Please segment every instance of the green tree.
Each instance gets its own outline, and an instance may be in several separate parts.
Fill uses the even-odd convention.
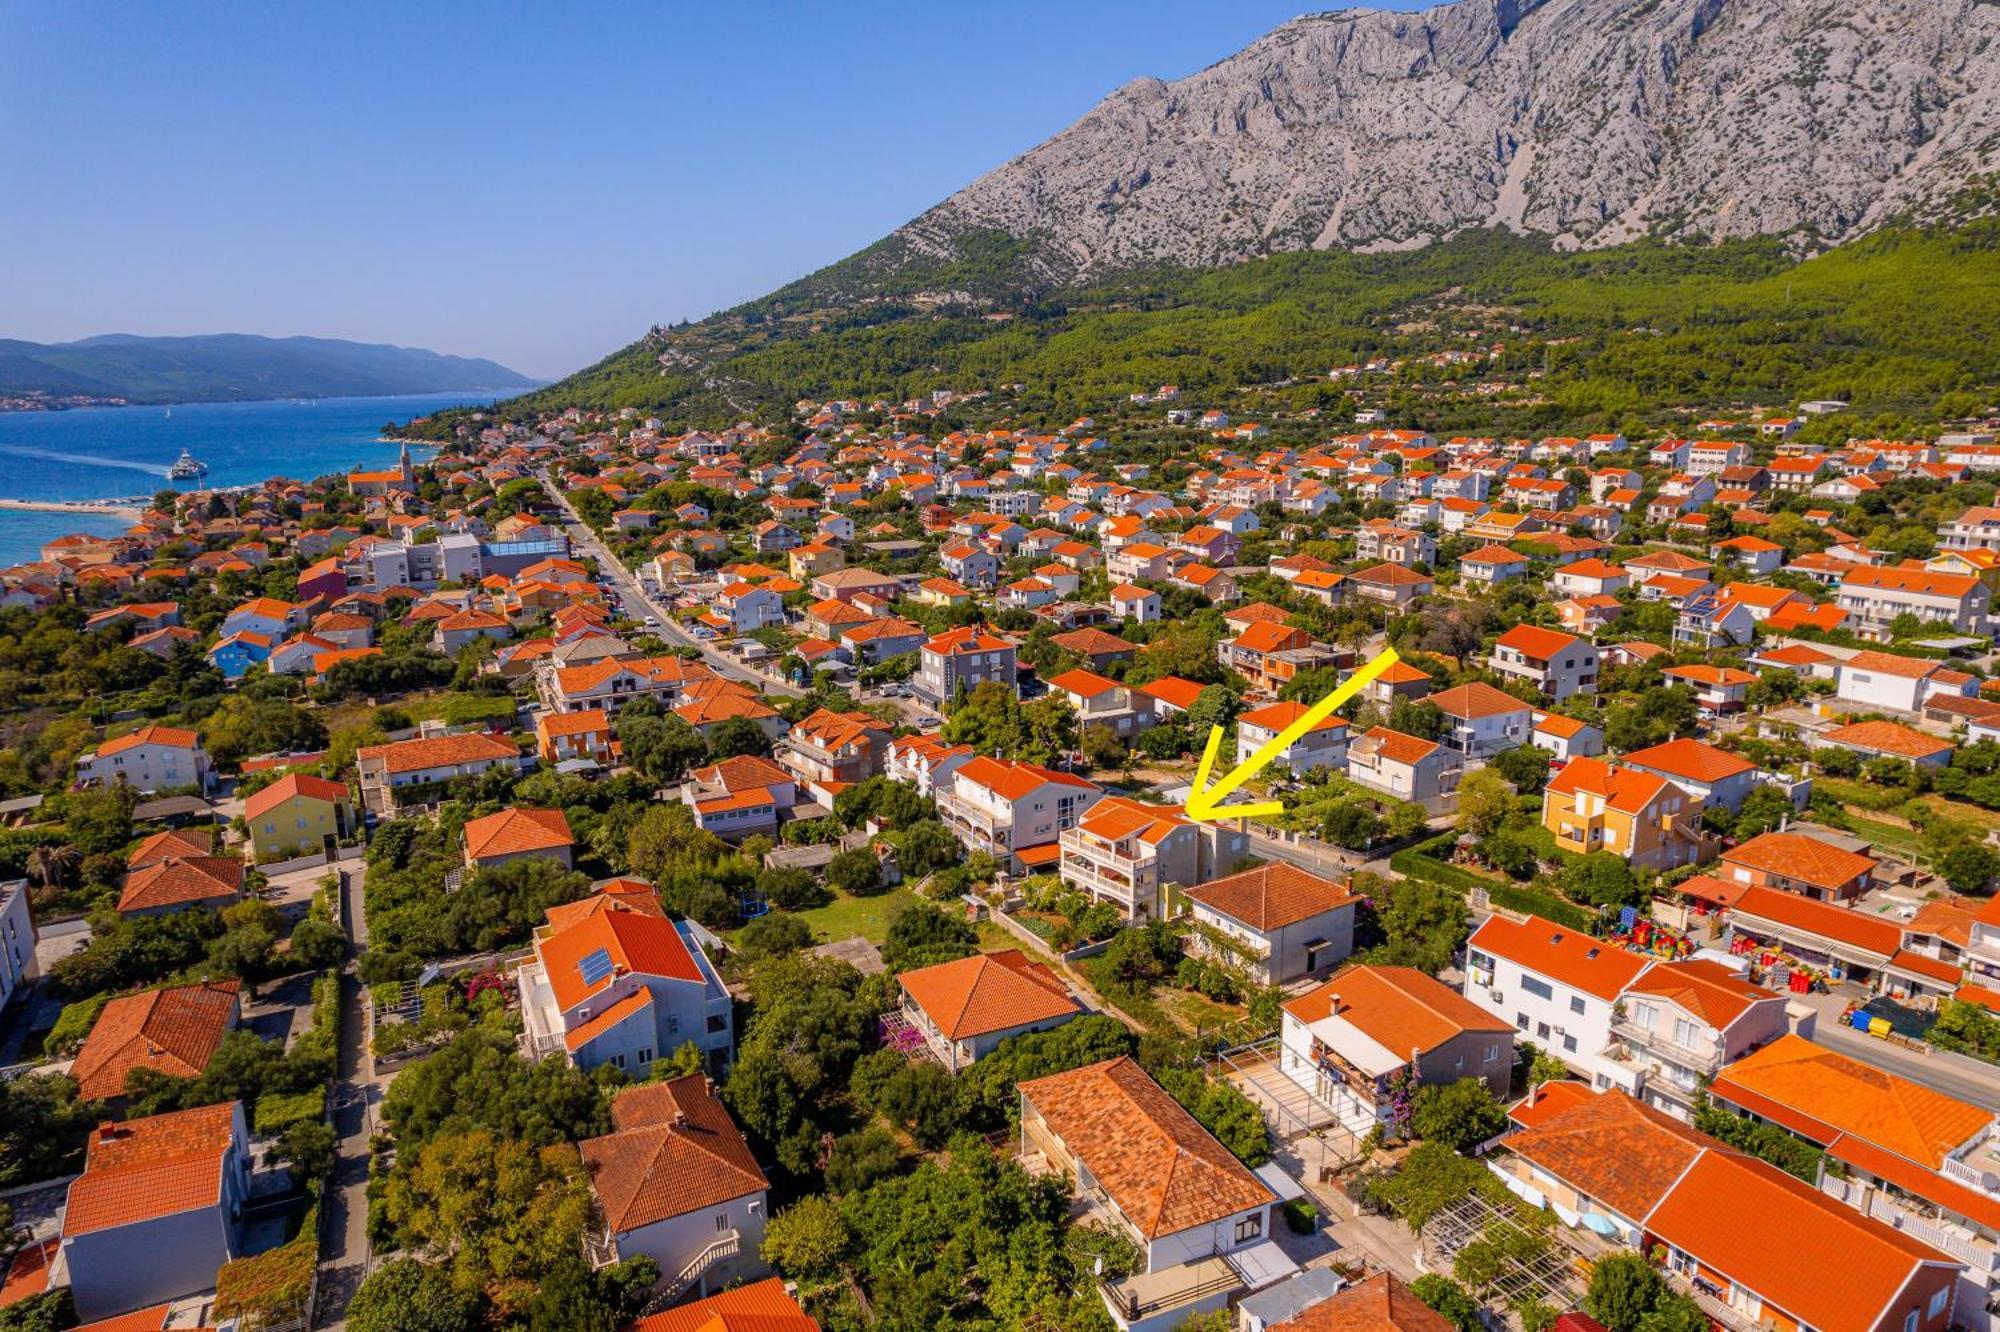
[[[837,853],[828,864],[826,872],[828,882],[835,888],[854,896],[872,896],[884,890],[880,861],[870,847],[859,847]]]
[[[833,900],[831,890],[809,871],[794,867],[773,867],[760,872],[757,881],[757,892],[772,905],[784,911],[802,911],[825,905]]]
[[[1954,890],[1961,893],[1982,894],[1990,889],[1996,874],[2000,874],[2000,856],[1984,844],[1968,843],[1952,848],[1938,862],[1938,870]]]
[[[715,725],[708,735],[707,744],[710,757],[716,761],[737,756],[768,756],[771,752],[771,740],[757,722],[747,717],[730,717]]]
[[[478,1300],[455,1286],[442,1267],[407,1258],[392,1258],[372,1272],[357,1290],[348,1308],[347,1323],[352,1332],[472,1332],[479,1324]]]
[[[1411,1293],[1446,1320],[1458,1332],[1485,1332],[1478,1304],[1456,1281],[1435,1273],[1425,1273],[1411,1282]]]
[[[919,901],[899,907],[891,917],[883,943],[883,960],[891,972],[900,972],[969,956],[977,951],[978,935],[959,913],[954,913],[932,903]]]
[[[808,1195],[770,1218],[761,1251],[763,1257],[783,1274],[804,1281],[818,1281],[836,1273],[852,1239],[838,1203],[820,1195]]]
[[[1501,1134],[1507,1125],[1506,1112],[1482,1079],[1469,1077],[1448,1083],[1424,1083],[1414,1097],[1410,1119],[1410,1130],[1423,1141],[1441,1143],[1462,1152]]]
[[[619,716],[616,728],[626,761],[649,779],[664,785],[680,781],[690,770],[708,757],[708,747],[698,731],[680,716],[637,713],[629,705]]]
[[[1458,829],[1481,843],[1488,840],[1503,827],[1516,807],[1517,797],[1509,784],[1497,771],[1489,767],[1474,772],[1461,781],[1458,790]]]
[[[1370,942],[1365,959],[1378,964],[1410,966],[1433,974],[1447,967],[1469,934],[1468,911],[1463,893],[1449,886],[1407,878],[1384,886],[1376,879],[1366,892],[1374,906],[1361,923]]]
[[[1584,1309],[1606,1326],[1609,1332],[1637,1332],[1646,1316],[1667,1292],[1665,1282],[1644,1256],[1634,1253],[1618,1253],[1600,1259],[1594,1267],[1584,1301]]]

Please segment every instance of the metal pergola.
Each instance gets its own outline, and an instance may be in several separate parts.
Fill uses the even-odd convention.
[[[1570,1244],[1559,1226],[1547,1233],[1548,1248],[1528,1261],[1503,1256],[1499,1272],[1475,1292],[1490,1302],[1511,1307],[1520,1301],[1541,1300],[1560,1309],[1573,1307],[1583,1293],[1580,1269],[1585,1266],[1585,1255]],[[1469,1244],[1486,1238],[1500,1226],[1521,1226],[1517,1211],[1474,1191],[1452,1201],[1429,1219],[1421,1231],[1421,1239],[1446,1265]]]

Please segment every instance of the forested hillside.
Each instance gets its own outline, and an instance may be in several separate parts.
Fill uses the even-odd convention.
[[[952,274],[966,286],[963,300],[931,306],[889,294],[811,310],[795,308],[802,286],[696,324],[657,331],[590,368],[504,407],[520,417],[567,406],[638,407],[688,427],[783,411],[799,397],[899,398],[943,385],[963,390],[1014,382],[1054,414],[1099,410],[1131,393],[1175,382],[1192,397],[1291,380],[1298,404],[1338,399],[1327,368],[1375,357],[1407,359],[1396,384],[1423,405],[1409,424],[1466,429],[1647,425],[1668,413],[1824,397],[1850,398],[1861,413],[1931,416],[1945,395],[1986,393],[2000,376],[2000,223],[1972,221],[1953,229],[1889,230],[1797,263],[1770,239],[1688,247],[1649,241],[1583,253],[1559,254],[1543,241],[1490,230],[1408,253],[1313,252],[1276,256],[1220,270],[1154,270],[1038,297],[1009,290],[1004,262]],[[1469,372],[1424,358],[1456,348],[1505,348],[1480,374],[1514,380],[1513,393],[1449,392]]]

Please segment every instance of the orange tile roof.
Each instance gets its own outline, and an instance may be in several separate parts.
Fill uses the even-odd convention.
[[[1338,1015],[1385,1049],[1399,1056],[1408,1051],[1426,1053],[1467,1032],[1512,1032],[1514,1027],[1481,1009],[1431,976],[1410,967],[1352,964],[1316,988],[1285,1003],[1285,1010],[1308,1024],[1333,1015],[1335,998],[1339,1002]]]
[[[46,1291],[48,1285],[49,1269],[60,1246],[60,1239],[50,1239],[39,1243],[26,1243],[12,1255],[0,1284],[0,1309]]]
[[[1581,792],[1598,796],[1609,807],[1628,814],[1641,814],[1662,797],[1671,796],[1680,789],[1665,779],[1654,774],[1624,767],[1587,756],[1581,756],[1570,760],[1546,788],[1547,795],[1573,795]]]
[[[1724,1031],[1759,1003],[1782,1002],[1784,996],[1750,983],[1720,963],[1703,958],[1655,965],[1629,987],[1632,992],[1650,994],[1670,1001],[1719,1031]]]
[[[1271,1191],[1127,1055],[1020,1084],[1018,1091],[1073,1157],[1085,1166],[1124,1216],[1146,1240],[1199,1227],[1276,1200]]]
[[[1827,1332],[1857,1332],[1877,1326],[1876,1317],[1908,1283],[1920,1263],[1955,1264],[1943,1254],[1822,1194],[1765,1162],[1713,1148],[1703,1153],[1646,1222],[1648,1232],[1694,1256],[1705,1266],[1757,1292],[1766,1303]]]
[[[1756,765],[1734,754],[1698,740],[1681,738],[1629,753],[1624,758],[1628,765],[1657,771],[1674,778],[1682,778],[1705,785],[1719,782],[1742,773],[1756,770]]]
[[[1086,669],[1079,668],[1065,672],[1052,678],[1047,682],[1050,689],[1066,692],[1085,698],[1093,698],[1121,687],[1118,682]]]
[[[769,1184],[732,1119],[700,1073],[626,1089],[612,1103],[613,1132],[578,1144],[607,1225],[615,1232],[624,1232],[716,1206],[729,1200],[765,1192]]]
[[[559,924],[554,910],[535,944],[551,988],[563,1010],[570,1010],[610,984],[620,972],[702,983],[705,978],[676,925],[662,917],[612,900],[599,909],[581,917],[563,916]],[[594,984],[585,982],[578,963],[602,949],[615,966]]]
[[[128,856],[127,869],[135,869],[167,860],[210,856],[213,850],[213,833],[204,827],[182,830],[165,830],[148,836]]]
[[[957,777],[973,785],[989,790],[1004,799],[1017,800],[1031,793],[1042,784],[1050,782],[1079,788],[1098,789],[1095,784],[1076,776],[1022,761],[977,756],[958,768]]]
[[[1249,652],[1270,653],[1309,646],[1313,640],[1306,631],[1282,624],[1259,620],[1247,625],[1233,642],[1233,646]]]
[[[514,745],[487,732],[473,732],[464,734],[414,739],[358,748],[356,759],[382,759],[388,773],[395,774],[484,760],[489,761],[518,758],[520,752]]]
[[[126,1122],[102,1124],[90,1137],[84,1171],[70,1186],[63,1228],[66,1237],[110,1229],[215,1205],[220,1201],[224,1163],[233,1143],[237,1103],[233,1101]]]
[[[567,737],[608,733],[612,730],[612,724],[606,712],[601,707],[568,712],[543,713],[537,720],[537,729],[544,737]]]
[[[1500,635],[1496,642],[1496,648],[1514,649],[1535,660],[1549,660],[1581,641],[1575,636],[1557,631],[1526,624],[1519,624]]]
[[[1729,667],[1720,667],[1704,664],[1669,667],[1662,672],[1665,676],[1698,684],[1720,687],[1747,686],[1759,679],[1755,674]]]
[[[1431,694],[1428,700],[1449,716],[1464,719],[1470,719],[1532,710],[1528,704],[1487,683],[1476,681]]]
[[[1874,751],[1882,754],[1913,759],[1926,758],[1955,748],[1951,741],[1917,731],[1901,724],[1884,720],[1868,720],[1834,728],[1823,733],[1821,739],[1825,742]]]
[[[244,804],[244,819],[252,820],[296,797],[342,804],[348,797],[348,788],[342,783],[306,774],[291,772],[248,797]]]
[[[1877,863],[1870,857],[1846,850],[1805,834],[1788,831],[1775,831],[1762,834],[1724,852],[1720,858],[1723,862],[1829,889],[1839,888],[1860,876],[1872,873]]]
[[[1424,1303],[1393,1273],[1383,1271],[1345,1288],[1324,1301],[1314,1304],[1284,1322],[1268,1325],[1268,1332],[1452,1332],[1454,1325]]]
[[[1507,1139],[1505,1148],[1599,1201],[1627,1221],[1640,1222],[1668,1195],[1677,1179],[1712,1140],[1663,1111],[1642,1104],[1619,1089],[1592,1094],[1586,1091]]]
[[[947,1039],[954,1040],[1025,1026],[1076,1014],[1081,1011],[1065,985],[1047,967],[1030,960],[1017,949],[965,958],[905,972],[899,978],[905,992],[935,1023]]]
[[[1524,969],[1608,1001],[1613,1000],[1645,972],[1651,960],[1586,934],[1533,915],[1519,921],[1497,914],[1489,917],[1473,934],[1467,943],[1515,963]]]
[[[240,984],[232,980],[170,987],[113,998],[104,1007],[69,1070],[86,1099],[108,1099],[123,1096],[127,1072],[141,1066],[175,1077],[192,1077],[200,1074],[236,1018],[240,996]]]
[[[149,724],[125,735],[107,740],[96,749],[96,754],[101,757],[114,756],[144,745],[158,745],[181,749],[194,749],[199,747],[199,735],[192,730]]]
[[[1297,721],[1310,710],[1310,706],[1292,699],[1268,704],[1239,715],[1238,721],[1267,731],[1280,732]],[[1311,733],[1337,732],[1347,729],[1349,723],[1343,718],[1330,714],[1311,727]]]
[[[1414,767],[1439,750],[1439,744],[1385,727],[1377,726],[1364,733],[1356,743],[1356,751],[1365,751],[1368,746],[1374,746],[1376,752],[1390,761]]]
[[[821,1332],[820,1323],[805,1314],[789,1293],[782,1278],[772,1277],[642,1318],[625,1326],[621,1332]]]
[[[1723,1068],[1714,1079],[1714,1094],[1749,1109],[1825,1146],[1842,1132],[1882,1147],[1934,1171],[1940,1169],[1942,1160],[1978,1135],[1993,1120],[1993,1112],[1848,1057],[1799,1036],[1789,1034]]]
[[[1738,916],[1754,917],[1880,956],[1885,961],[1901,948],[1902,929],[1894,922],[1859,911],[1768,887],[1745,887],[1733,906]]]
[[[1168,676],[1138,687],[1138,691],[1185,711],[1197,701],[1204,687],[1195,682],[1172,676]]]
[[[1279,861],[1186,890],[1185,897],[1262,932],[1274,930],[1359,902],[1359,896],[1345,886]]]
[[[741,755],[727,758],[705,768],[695,770],[692,774],[696,780],[706,785],[718,786],[729,792],[761,790],[793,781],[792,775],[769,759],[751,755]]]
[[[232,898],[241,893],[245,867],[241,858],[203,856],[160,860],[128,873],[121,890],[117,909],[121,912],[161,910]]]
[[[565,816],[560,809],[510,808],[467,822],[463,828],[467,857],[473,860],[572,847],[574,840]]]

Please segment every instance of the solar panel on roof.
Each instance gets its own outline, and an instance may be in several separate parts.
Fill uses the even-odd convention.
[[[578,961],[577,966],[582,979],[587,986],[594,986],[610,976],[614,970],[614,965],[607,949],[600,948],[591,952]]]

